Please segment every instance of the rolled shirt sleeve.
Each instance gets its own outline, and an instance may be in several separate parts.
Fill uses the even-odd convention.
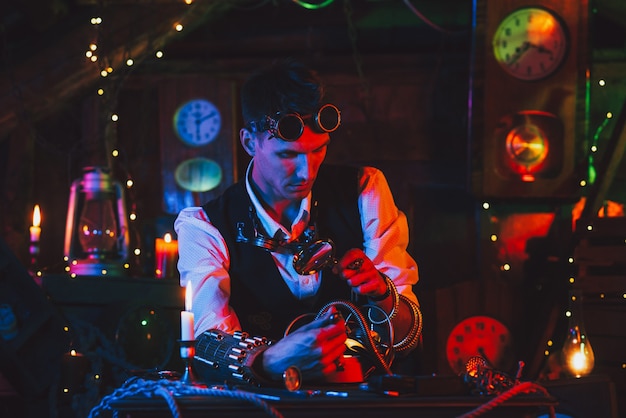
[[[412,287],[418,282],[418,270],[417,263],[407,252],[409,237],[408,222],[405,214],[396,207],[394,199],[384,174],[379,170],[373,167],[365,167],[360,182],[361,191],[359,201],[359,207],[364,238],[364,252],[376,265],[377,269],[392,279],[399,292],[417,303],[419,303]]]
[[[229,305],[229,299],[231,291],[229,272],[229,258],[227,246],[221,234],[209,221],[202,207],[190,207],[182,210],[175,221],[174,227],[178,236],[179,248],[179,256],[178,267],[181,279],[181,286],[186,286],[187,282],[191,282],[193,295],[192,306],[195,322],[195,332],[196,336],[205,331],[214,328],[229,332],[242,329],[236,314]]]

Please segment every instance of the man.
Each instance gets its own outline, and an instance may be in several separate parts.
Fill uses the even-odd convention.
[[[178,236],[181,284],[192,283],[197,355],[203,375],[214,372],[217,381],[225,377],[257,382],[278,382],[289,368],[298,370],[304,379],[324,380],[340,370],[346,346],[346,326],[337,317],[335,308],[289,333],[285,332],[298,317],[321,309],[330,302],[358,297],[361,302],[376,305],[386,312],[393,324],[394,350],[405,355],[417,346],[421,331],[421,318],[413,286],[418,279],[416,262],[407,254],[408,230],[406,218],[396,207],[385,177],[375,168],[328,167],[323,164],[332,132],[340,125],[340,112],[335,106],[324,101],[324,88],[315,72],[297,62],[284,61],[253,74],[242,87],[242,110],[245,126],[240,131],[240,141],[245,151],[252,157],[244,179],[229,188],[223,195],[201,207],[190,207],[181,211],[175,223]],[[335,266],[319,271],[296,272],[293,256],[317,239],[331,239],[339,259],[333,261]]]

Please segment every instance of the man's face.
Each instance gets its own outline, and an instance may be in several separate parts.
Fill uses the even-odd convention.
[[[249,143],[243,145],[254,158],[252,179],[261,192],[266,203],[271,204],[278,201],[289,200],[299,200],[307,196],[311,190],[320,167],[326,155],[327,148],[330,138],[328,133],[319,133],[312,131],[306,124],[302,136],[295,141],[291,142],[272,137],[268,132],[259,132],[251,135]]]

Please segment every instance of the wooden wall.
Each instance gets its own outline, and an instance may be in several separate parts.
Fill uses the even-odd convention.
[[[433,38],[416,40],[425,45],[424,51],[385,55],[370,54],[362,57],[362,75],[350,52],[333,55],[303,51],[298,57],[316,67],[327,81],[332,99],[342,110],[343,124],[333,137],[328,156],[330,162],[371,164],[382,169],[387,175],[398,205],[407,214],[411,229],[410,251],[420,265],[420,284],[415,288],[425,307],[425,362],[427,370],[448,371],[442,345],[453,324],[470,315],[487,312],[510,326],[517,341],[523,340],[523,325],[534,327],[538,335],[543,329],[542,317],[528,325],[526,315],[533,306],[515,310],[528,299],[519,289],[529,285],[522,269],[506,276],[496,268],[499,260],[490,242],[490,216],[481,210],[481,201],[473,197],[468,162],[471,157],[467,140],[467,107],[470,47],[468,38],[447,50],[444,38],[429,33]],[[131,242],[144,250],[133,265],[133,275],[148,276],[151,270],[151,246],[154,237],[170,227],[174,217],[163,208],[164,179],[172,175],[162,162],[164,129],[171,125],[159,94],[160,88],[174,77],[209,77],[234,87],[219,90],[219,102],[236,103],[238,87],[248,72],[276,56],[256,57],[241,59],[171,63],[153,63],[131,74],[120,86],[115,109],[121,118],[107,138],[121,153],[115,160],[102,152],[103,122],[93,115],[104,111],[93,89],[74,101],[61,103],[53,114],[33,123],[26,120],[0,143],[0,233],[23,262],[28,263],[28,228],[32,219],[32,205],[37,202],[43,211],[40,263],[48,272],[61,272],[63,268],[62,251],[69,189],[72,181],[79,177],[83,166],[110,160],[117,180],[133,179],[134,185],[126,197],[139,218],[132,226]],[[533,276],[543,285],[562,273],[544,260],[544,252]],[[504,206],[503,213],[530,212],[560,212],[552,206],[528,207],[523,204]],[[236,179],[245,169],[246,157],[236,150],[233,157]],[[237,146],[236,129],[237,110],[233,110],[232,142]],[[548,237],[541,245],[550,246],[568,237]],[[556,226],[560,229],[570,220],[565,214]],[[539,345],[542,336],[533,335],[531,342]],[[549,306],[553,294],[541,302]],[[172,110],[178,103],[167,102],[166,106]]]

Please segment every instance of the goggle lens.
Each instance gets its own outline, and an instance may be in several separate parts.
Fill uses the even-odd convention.
[[[330,104],[326,104],[320,108],[316,116],[316,124],[322,131],[327,132],[332,132],[336,130],[340,124],[340,114],[339,110],[335,106]]]
[[[276,125],[275,130],[275,135],[282,139],[289,141],[294,141],[298,139],[302,134],[304,129],[304,123],[302,119],[299,115],[295,114],[288,114],[279,119]]]

